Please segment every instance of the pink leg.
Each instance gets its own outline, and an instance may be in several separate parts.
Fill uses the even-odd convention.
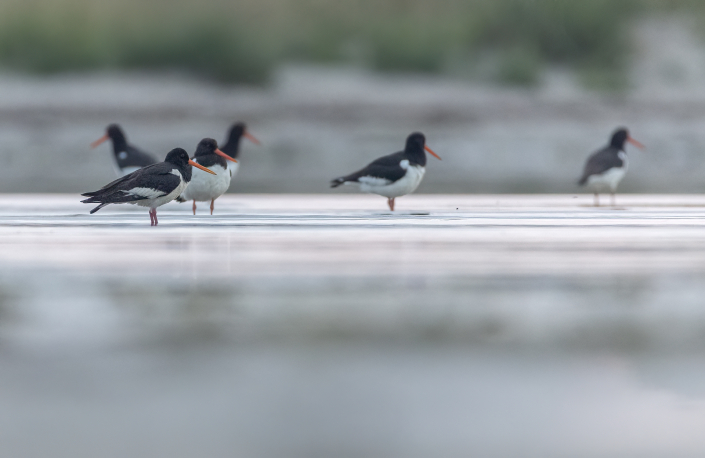
[[[214,205],[214,200],[216,199],[212,199],[211,203],[210,208],[211,215],[213,215]]]
[[[193,200],[193,208],[192,206],[193,211],[193,215],[196,215],[196,202],[197,201]]]
[[[154,226],[154,219],[153,210],[151,209],[149,210],[150,222],[150,226]]]
[[[391,211],[394,211],[395,202],[395,198],[388,198],[388,204]]]
[[[154,226],[156,226],[158,225],[157,212],[157,208],[153,209],[154,219]]]

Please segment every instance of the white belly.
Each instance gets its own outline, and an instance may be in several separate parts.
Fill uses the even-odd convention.
[[[163,205],[174,200],[186,189],[188,184],[182,179],[179,184],[172,192],[168,194],[163,196],[150,199],[147,199],[134,202],[129,202],[139,206],[148,207],[153,209]],[[179,176],[181,179],[181,174],[177,171],[172,171],[173,174]]]
[[[623,162],[623,166],[620,168],[613,168],[599,175],[591,175],[588,179],[586,185],[594,192],[615,192],[620,181],[622,180],[626,173],[628,164],[626,154],[620,151],[619,155]]]
[[[230,184],[231,178],[229,170],[219,165],[215,165],[208,168],[217,174],[213,175],[193,167],[192,179],[181,196],[186,200],[205,201],[209,201],[217,198],[226,192]]]
[[[228,171],[230,175],[231,178],[235,176],[237,173],[239,169],[239,163],[234,163],[230,161],[229,160],[227,164],[228,166]]]
[[[378,179],[366,180],[364,177],[360,179],[360,187],[361,191],[380,195],[385,197],[392,198],[398,197],[409,194],[416,190],[422,180],[425,173],[425,167],[418,166],[409,166],[406,170],[405,176],[393,183],[388,184],[384,184]]]

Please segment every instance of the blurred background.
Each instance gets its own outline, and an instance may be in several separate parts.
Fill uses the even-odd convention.
[[[161,157],[176,145],[193,152],[198,141],[206,135],[222,141],[231,122],[244,119],[264,146],[244,145],[241,171],[230,190],[236,192],[327,192],[327,180],[402,148],[406,134],[421,129],[445,162],[433,164],[418,192],[514,193],[577,192],[575,184],[587,155],[605,144],[614,128],[625,124],[650,150],[632,153],[631,170],[620,189],[626,192],[699,192],[704,189],[702,152],[705,147],[702,125],[705,114],[705,6],[695,1],[596,0],[588,2],[559,2],[550,0],[326,1],[322,0],[200,1],[3,0],[0,6],[0,192],[80,192],[103,184],[113,176],[109,145],[91,151],[87,144],[101,136],[107,123],[120,122],[131,142]]]

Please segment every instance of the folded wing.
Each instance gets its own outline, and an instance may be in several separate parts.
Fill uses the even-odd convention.
[[[81,202],[86,203],[98,203],[102,204],[91,211],[93,213],[106,205],[113,203],[126,203],[154,199],[167,195],[177,188],[181,182],[181,177],[173,173],[174,168],[165,163],[158,163],[136,171],[112,182],[97,191],[81,194],[89,198]]]
[[[589,157],[584,169],[583,175],[579,181],[579,185],[585,185],[589,177],[593,175],[599,175],[611,169],[616,167],[618,168],[623,166],[624,164],[623,160],[619,156],[619,155],[609,149],[605,149],[598,152]]]
[[[372,185],[381,186],[392,183],[400,179],[405,175],[406,171],[400,164],[405,159],[403,151],[397,153],[382,157],[374,161],[362,169],[349,175],[337,178],[331,181],[331,187],[336,187],[347,182],[355,182],[364,183]]]

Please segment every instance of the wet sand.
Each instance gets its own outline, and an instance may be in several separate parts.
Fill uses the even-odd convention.
[[[385,198],[363,195],[227,195],[216,202],[216,215],[208,216],[205,202],[195,218],[188,204],[170,204],[159,210],[160,226],[151,228],[146,209],[110,206],[91,216],[76,195],[0,195],[0,441],[11,456],[465,456],[624,456],[687,457],[705,453],[705,391],[701,382],[705,373],[705,197],[697,195],[620,195],[617,207],[593,208],[590,195],[513,196],[419,195],[398,199],[398,212],[387,212]]]

